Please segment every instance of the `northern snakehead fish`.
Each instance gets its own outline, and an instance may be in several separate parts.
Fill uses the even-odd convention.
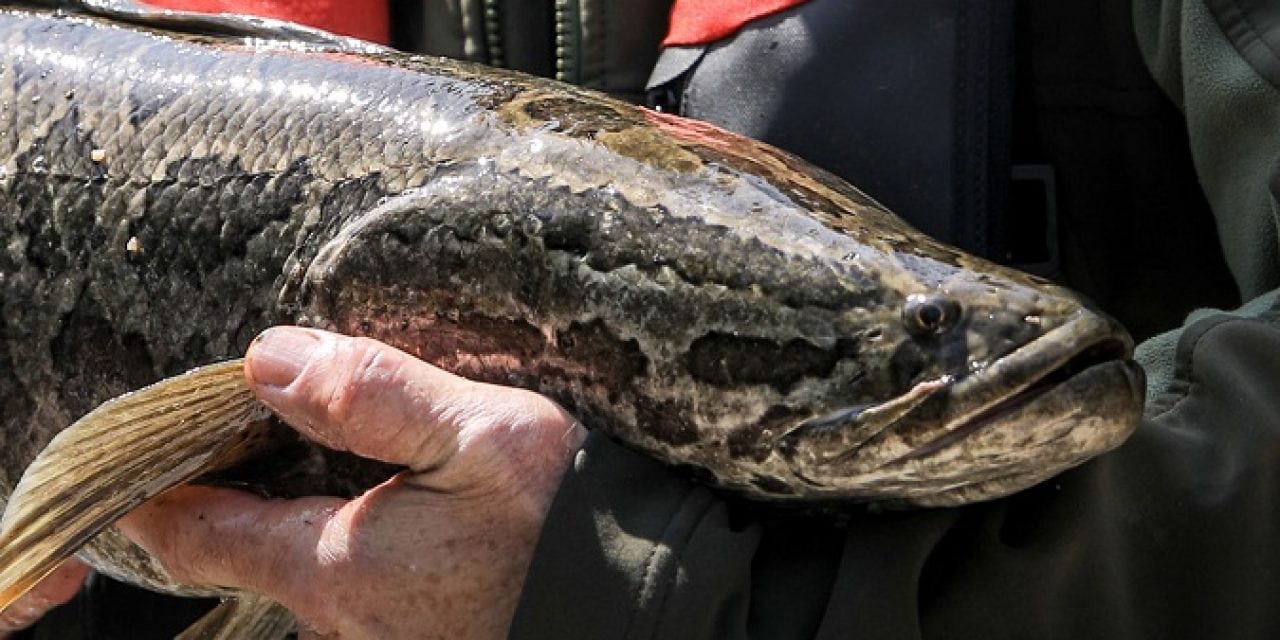
[[[861,502],[924,506],[956,505],[1012,494],[1118,445],[1137,425],[1144,381],[1125,330],[1064,288],[961,252],[922,235],[857,189],[783,151],[705,124],[657,113],[568,85],[445,59],[403,54],[270,24],[110,8],[128,3],[82,2],[52,12],[27,5],[0,9],[0,484],[3,498],[53,436],[103,401],[172,374],[237,355],[266,326],[295,322],[378,339],[468,378],[533,389],[560,401],[587,425],[737,495],[770,502]],[[93,498],[114,500],[60,550],[63,557],[103,530],[82,552],[96,567],[127,580],[178,593],[204,592],[172,583],[108,525],[136,503],[213,465],[190,463],[199,448],[232,441],[236,456],[262,435],[234,364],[116,404],[114,416],[202,400],[218,428],[169,452],[147,451],[141,440],[94,433],[92,454],[63,451],[44,462],[40,492],[80,491],[71,519]],[[356,464],[298,443],[268,460],[304,491],[358,491],[367,480]],[[91,474],[71,468],[74,455],[105,460]],[[148,443],[176,428],[152,419]]]

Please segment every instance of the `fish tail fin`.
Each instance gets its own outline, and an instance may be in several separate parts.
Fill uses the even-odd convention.
[[[246,592],[233,598],[225,599],[216,607],[177,636],[174,640],[236,640],[247,638],[258,640],[274,640],[286,637],[296,626],[293,615],[284,607],[272,599],[256,594]]]
[[[98,533],[143,502],[173,487],[242,459],[264,445],[269,411],[255,399],[244,379],[241,359],[200,368],[108,401],[57,435],[28,468],[9,499],[0,524],[0,611],[9,606]]]

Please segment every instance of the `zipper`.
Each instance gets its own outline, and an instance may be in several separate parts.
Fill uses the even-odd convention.
[[[500,0],[482,0],[483,12],[483,26],[488,63],[491,67],[506,67],[501,26]]]
[[[554,25],[555,79],[576,84],[580,81],[581,17],[580,0],[554,0]]]

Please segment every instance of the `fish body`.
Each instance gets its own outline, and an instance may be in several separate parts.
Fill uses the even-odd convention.
[[[1143,382],[1124,329],[1060,286],[972,257],[922,235],[854,187],[782,151],[704,124],[655,113],[567,85],[454,61],[352,47],[169,32],[91,15],[0,8],[0,337],[0,496],[10,495],[20,473],[61,429],[109,398],[192,367],[236,355],[268,325],[297,323],[374,337],[468,378],[533,389],[560,401],[587,425],[736,494],[772,502],[856,501],[928,506],[962,504],[1022,489],[1120,444],[1138,422]],[[106,535],[88,552],[95,563],[124,578],[184,593],[152,571],[120,566],[122,542]],[[303,486],[328,487],[349,472],[308,452]]]

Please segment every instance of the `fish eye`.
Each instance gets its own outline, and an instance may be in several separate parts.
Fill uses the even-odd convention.
[[[915,335],[936,335],[950,328],[960,317],[960,306],[955,302],[945,297],[916,294],[908,296],[903,309],[903,320],[910,332]]]

